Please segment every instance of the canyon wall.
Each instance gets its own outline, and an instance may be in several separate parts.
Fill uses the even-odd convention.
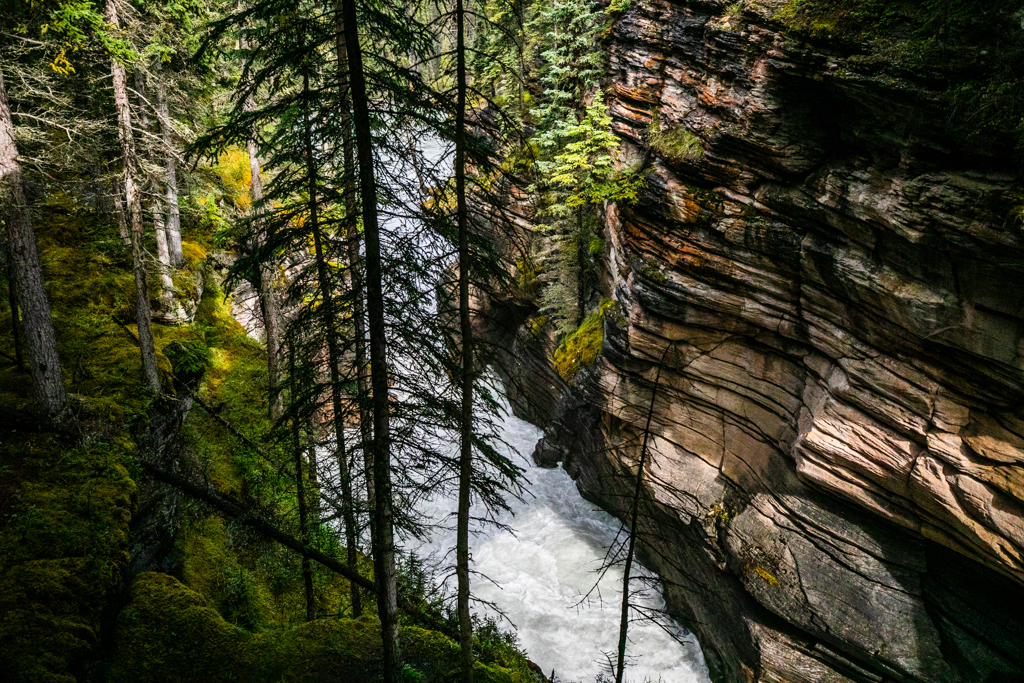
[[[603,290],[618,306],[605,317],[603,356],[568,387],[543,362],[551,347],[523,326],[506,361],[517,412],[547,428],[537,459],[564,462],[583,494],[621,516],[628,508],[648,406],[653,405],[641,559],[663,577],[669,609],[698,636],[716,681],[1024,681],[1024,230],[1008,216],[1020,184],[1019,162],[999,139],[964,141],[951,134],[939,96],[943,82],[850,49],[794,39],[777,19],[787,2],[731,3],[636,0],[610,29],[610,110],[628,162],[643,167],[649,186],[637,205],[606,208]],[[698,137],[704,154],[652,145],[652,121],[657,132]]]

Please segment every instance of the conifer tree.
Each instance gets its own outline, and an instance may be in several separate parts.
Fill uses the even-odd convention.
[[[121,146],[123,179],[126,203],[128,208],[136,299],[136,316],[139,346],[141,354],[144,385],[154,394],[160,394],[160,387],[151,321],[151,312],[143,240],[144,234],[139,176],[128,93],[126,69],[119,56],[114,54],[111,59],[114,100],[118,124],[118,138]],[[106,0],[105,17],[111,29],[116,31],[120,26],[116,0]]]
[[[38,255],[35,237],[25,195],[13,127],[12,116],[2,72],[0,70],[0,215],[6,226],[4,245],[10,268],[9,286],[16,295],[12,300],[12,323],[17,326],[17,310],[22,313],[29,366],[36,394],[44,410],[51,415],[60,414],[67,402],[48,301],[42,278],[42,270]]]
[[[456,0],[456,64],[455,157],[454,165],[456,204],[456,222],[458,245],[458,299],[461,345],[461,358],[460,379],[461,399],[459,479],[457,521],[456,568],[458,585],[457,604],[459,623],[463,683],[472,683],[473,673],[472,624],[470,612],[469,539],[469,523],[471,484],[473,464],[473,392],[474,357],[473,333],[470,315],[469,288],[470,269],[469,232],[466,179],[467,166],[466,151],[466,129],[467,83],[464,0]]]
[[[401,673],[401,655],[398,632],[393,509],[391,485],[391,445],[387,347],[381,262],[380,227],[378,222],[377,185],[371,140],[372,132],[355,0],[342,0],[342,20],[344,27],[360,183],[360,201],[366,249],[366,275],[367,319],[369,331],[373,417],[373,438],[372,445],[374,496],[374,567],[377,586],[378,613],[382,631],[385,683],[398,683]]]
[[[543,213],[552,222],[538,225],[538,230],[551,232],[555,236],[556,252],[554,258],[558,280],[550,284],[543,293],[544,306],[554,313],[560,334],[569,334],[579,326],[585,313],[591,257],[591,244],[601,244],[592,229],[589,208],[607,201],[635,202],[643,180],[616,171],[613,159],[620,143],[610,129],[611,120],[598,89],[584,117],[578,123],[573,112],[567,120],[537,134],[542,153],[536,164],[542,179],[534,186],[546,189],[553,195]]]

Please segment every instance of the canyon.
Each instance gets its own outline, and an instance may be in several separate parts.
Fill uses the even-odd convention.
[[[622,518],[629,508],[649,405],[652,413],[640,535],[642,561],[661,576],[670,613],[698,636],[713,680],[733,682],[1024,681],[1024,231],[1009,213],[1019,201],[1020,168],[1002,139],[951,135],[939,78],[835,41],[795,39],[779,19],[786,2],[721,3],[636,0],[608,29],[610,106],[622,163],[643,169],[648,185],[637,205],[606,206],[600,294],[616,303],[605,315],[602,355],[567,384],[548,363],[556,341],[536,310],[510,306],[500,311],[517,331],[497,334],[505,345],[497,360],[516,413],[546,430],[533,458],[549,467],[561,461],[583,495]],[[703,154],[674,153],[651,143],[653,135],[675,130],[699,139]]]

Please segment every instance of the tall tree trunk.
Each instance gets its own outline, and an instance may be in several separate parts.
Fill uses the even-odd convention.
[[[642,489],[643,475],[647,457],[649,436],[655,401],[660,380],[660,376],[668,353],[673,345],[669,344],[664,351],[658,366],[647,415],[630,517],[629,539],[623,579],[623,592],[620,617],[620,624],[616,673],[616,683],[622,683],[624,670],[624,665],[627,637],[629,605],[629,585],[632,566],[635,553],[635,545],[638,534],[637,527]]]
[[[329,275],[323,250],[323,242],[319,220],[317,172],[311,135],[311,124],[308,117],[308,106],[303,106],[304,141],[308,180],[310,227],[313,235],[316,267],[327,340],[336,452],[342,495],[342,514],[345,526],[347,561],[353,572],[357,566],[356,526],[349,464],[345,448],[344,429],[344,410],[341,394],[340,364],[342,357],[338,344],[334,304]],[[357,585],[350,582],[353,619],[362,615],[361,592]],[[308,98],[309,88],[308,69],[302,67],[303,94]]]
[[[155,70],[158,75],[155,83],[157,110],[165,155],[165,190],[168,213],[165,226],[170,266],[177,269],[183,266],[183,257],[180,226],[180,215],[175,157],[173,153],[173,130],[169,113],[169,106],[165,84],[159,77],[161,64],[158,58]]]
[[[468,212],[466,199],[466,70],[464,29],[465,13],[463,0],[456,0],[456,77],[455,168],[457,211],[456,215],[459,246],[459,304],[462,352],[459,488],[457,517],[456,568],[458,586],[457,597],[463,683],[472,683],[473,673],[472,624],[470,612],[469,525],[472,466],[473,404],[473,344],[469,302],[469,288],[470,266]]]
[[[161,309],[165,315],[171,316],[173,307],[173,283],[170,273],[171,259],[169,251],[164,216],[160,201],[160,188],[158,179],[154,176],[150,182],[149,201],[157,247],[157,256],[161,287],[160,297]],[[142,130],[150,132],[150,124],[147,109],[145,77],[140,69],[135,72],[136,89],[140,114],[139,121]]]
[[[12,307],[12,314],[20,307],[33,385],[37,398],[48,414],[57,415],[63,410],[67,403],[48,299],[45,291],[35,238],[24,190],[21,170],[14,138],[14,130],[3,77],[0,72],[0,211],[6,224],[6,248],[13,279],[13,287],[18,303]],[[16,315],[13,322],[17,324]]]
[[[303,477],[303,463],[299,415],[297,408],[295,384],[294,341],[290,346],[290,369],[291,399],[293,411],[292,426],[293,448],[296,482],[296,493],[298,504],[300,531],[300,539],[303,545],[308,547],[310,543],[308,527],[306,504],[306,495]],[[306,621],[312,621],[315,617],[315,609],[311,565],[308,557],[302,556],[301,566],[306,604]]]
[[[366,358],[366,335],[364,302],[364,292],[358,223],[357,192],[353,137],[351,125],[351,108],[348,60],[341,1],[335,0],[336,35],[336,57],[338,64],[339,105],[343,131],[342,142],[344,173],[344,192],[347,230],[348,264],[355,341],[354,345],[357,380],[360,436],[364,463],[368,507],[374,509],[374,485],[371,443],[371,422],[370,389]],[[372,548],[375,526],[371,515],[370,531]]]
[[[401,677],[401,654],[398,636],[397,599],[390,461],[390,428],[387,356],[376,182],[373,161],[372,136],[365,79],[357,25],[356,0],[342,0],[344,27],[352,96],[354,126],[360,182],[360,195],[366,253],[366,275],[367,319],[369,330],[373,420],[374,524],[376,529],[374,553],[375,579],[378,590],[378,615],[381,621],[385,683],[398,683]]]
[[[280,381],[279,359],[280,353],[280,310],[275,286],[276,272],[273,264],[261,263],[258,271],[256,287],[264,326],[268,371],[268,408],[271,419],[278,419],[282,413],[282,402],[279,385]],[[257,204],[263,199],[263,188],[256,134],[255,129],[247,140],[247,148],[251,177],[250,191],[251,209],[255,213]],[[261,220],[257,225],[258,240],[264,244],[267,239],[265,223]],[[255,111],[255,100],[250,95],[243,104],[246,112]],[[243,49],[246,45],[244,40],[240,42]]]
[[[140,193],[136,185],[138,173],[128,97],[127,81],[125,67],[113,57],[111,66],[115,105],[118,117],[118,137],[122,151],[124,170],[123,179],[130,220],[132,253],[136,295],[137,320],[144,384],[153,394],[159,394],[160,387],[151,322],[151,316],[143,240],[143,225]],[[119,27],[115,0],[107,0],[105,13],[107,21],[115,29]]]

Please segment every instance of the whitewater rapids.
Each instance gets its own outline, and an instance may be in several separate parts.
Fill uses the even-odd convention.
[[[509,456],[527,470],[528,494],[500,519],[515,532],[487,529],[471,535],[472,568],[492,581],[473,575],[473,596],[496,604],[516,626],[520,644],[549,677],[554,670],[559,683],[592,683],[608,667],[605,652],[613,656],[617,646],[622,575],[621,566],[607,572],[589,601],[578,605],[598,577],[597,571],[618,528],[618,521],[581,498],[568,474],[561,468],[545,469],[534,466],[529,457],[542,433],[534,426],[507,413],[501,430],[503,439],[515,450]],[[655,623],[637,622],[630,624],[625,680],[633,682],[706,683],[710,680],[700,647],[693,635],[686,634],[681,645]],[[421,511],[446,527],[435,532],[424,544],[410,543],[406,549],[449,565],[453,562],[455,540],[454,523],[449,516],[456,508],[456,500],[448,497],[431,500]],[[660,593],[653,591],[639,602],[654,608],[664,605]],[[473,610],[482,614],[492,613],[485,605],[477,605]],[[685,630],[671,624],[682,635]]]

